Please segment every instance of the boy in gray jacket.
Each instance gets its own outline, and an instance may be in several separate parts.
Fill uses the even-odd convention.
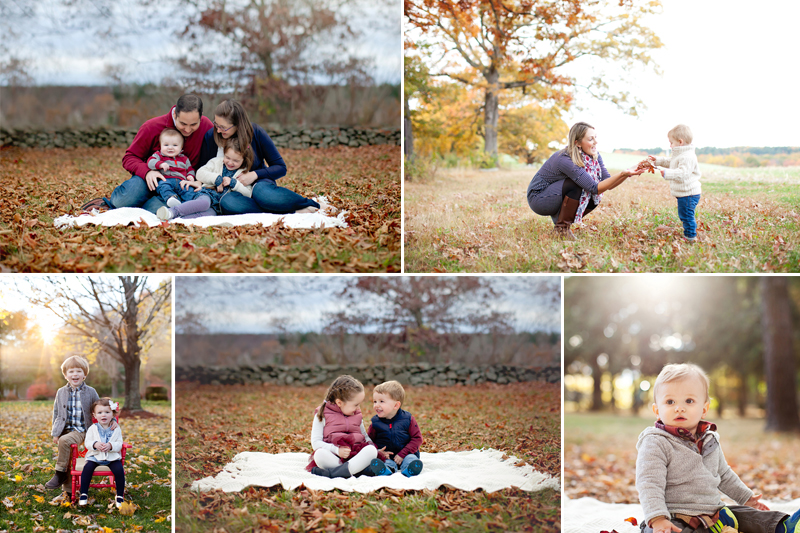
[[[700,367],[690,364],[671,364],[664,367],[655,382],[653,410],[657,418],[655,427],[647,428],[641,433],[637,444],[636,485],[645,516],[641,529],[644,533],[667,533],[720,532],[724,526],[732,527],[743,533],[799,533],[800,510],[790,517],[784,513],[771,511],[760,501],[761,495],[755,495],[728,465],[723,454],[715,424],[702,420],[709,408],[709,379]],[[726,507],[720,497],[720,490],[739,504]]]
[[[58,446],[58,454],[54,476],[45,485],[46,489],[57,490],[69,480],[69,465],[71,444],[80,444],[84,443],[85,434],[92,421],[91,406],[100,397],[95,389],[85,384],[85,379],[89,372],[89,365],[87,360],[79,356],[71,356],[63,362],[61,368],[67,384],[57,391],[54,404],[51,433],[54,444]],[[115,422],[112,421],[112,426],[116,427]]]

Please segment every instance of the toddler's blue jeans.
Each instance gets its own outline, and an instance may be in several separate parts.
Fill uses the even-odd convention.
[[[695,215],[695,209],[698,204],[700,199],[700,194],[677,198],[678,210],[678,215],[683,225],[684,231],[684,236],[691,239],[696,237],[696,233],[697,225]]]

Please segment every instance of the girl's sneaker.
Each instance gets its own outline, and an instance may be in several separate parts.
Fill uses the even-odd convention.
[[[413,460],[405,469],[400,472],[407,477],[417,476],[421,471],[423,466],[421,460]]]
[[[84,506],[88,504],[88,495],[86,494],[81,494],[78,502],[79,506]]]
[[[124,500],[123,496],[116,496],[115,503],[116,507],[119,509],[124,501]]]
[[[372,472],[377,476],[388,476],[392,474],[392,473],[381,460],[376,458],[371,461],[369,467]]]
[[[174,216],[171,209],[165,206],[161,206],[157,211],[157,215],[159,219],[164,221],[172,219]]]

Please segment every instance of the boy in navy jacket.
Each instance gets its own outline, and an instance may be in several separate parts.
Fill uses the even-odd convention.
[[[376,414],[372,419],[368,434],[382,454],[371,462],[370,468],[375,475],[391,475],[399,470],[404,475],[408,477],[420,474],[423,466],[418,452],[423,440],[419,427],[414,417],[409,413],[401,408],[405,395],[402,385],[396,381],[389,381],[376,386],[373,392],[373,404]],[[382,461],[382,456],[388,457]]]

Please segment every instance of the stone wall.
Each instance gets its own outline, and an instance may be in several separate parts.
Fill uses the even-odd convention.
[[[79,130],[67,129],[55,131],[49,131],[18,129],[0,129],[0,146],[16,146],[24,148],[67,148],[90,147],[115,147],[124,148],[130,145],[137,131],[136,129],[114,128]],[[315,148],[324,148],[341,145],[353,147],[386,144],[400,145],[400,130],[381,130],[353,127],[334,127],[328,128],[272,130],[266,130],[278,148],[300,149]]]
[[[533,381],[560,382],[561,370],[559,366],[554,366],[535,368],[515,367],[503,365],[485,365],[474,367],[457,364],[412,363],[408,364],[344,365],[314,365],[298,367],[271,365],[232,367],[202,366],[176,367],[176,381],[190,381],[213,385],[234,384],[271,384],[305,386],[330,384],[337,376],[344,374],[352,375],[366,385],[376,385],[387,380],[396,380],[405,385],[421,386],[425,385],[448,386],[459,384],[470,385],[489,382],[502,384]]]

